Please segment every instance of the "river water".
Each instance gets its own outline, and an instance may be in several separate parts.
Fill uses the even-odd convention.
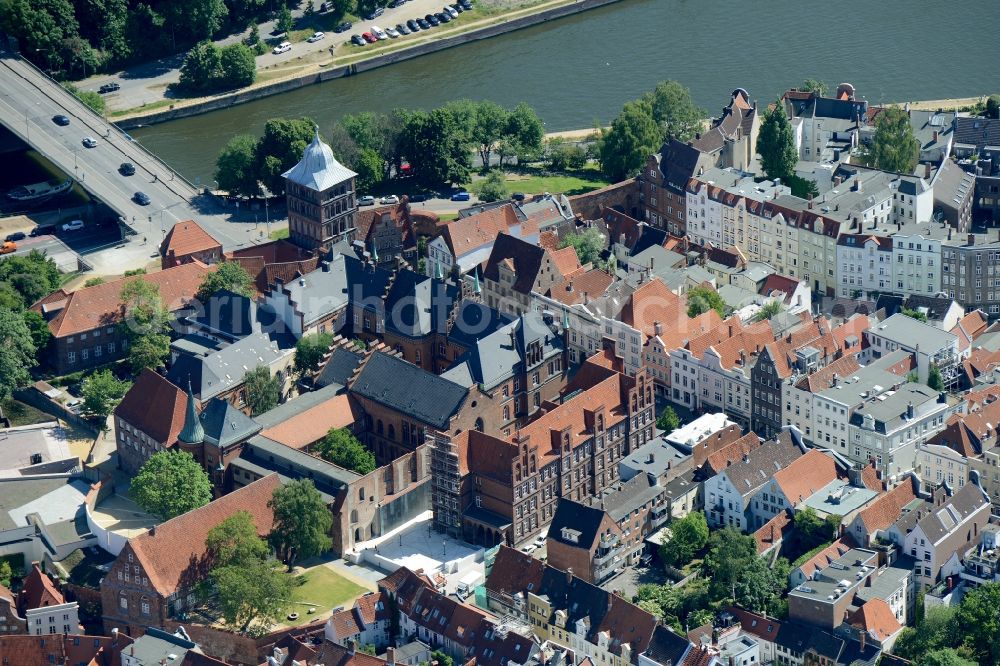
[[[875,103],[912,99],[940,99],[1000,92],[1000,58],[992,46],[1000,29],[999,0],[965,0],[957,5],[928,0],[625,0],[610,6],[346,78],[323,83],[216,112],[132,131],[133,136],[190,179],[209,184],[218,152],[230,137],[239,133],[259,134],[268,117],[307,115],[318,122],[321,130],[342,115],[366,110],[387,111],[396,106],[431,108],[456,98],[491,99],[508,107],[524,100],[535,108],[550,132],[608,123],[626,103],[664,79],[677,79],[689,87],[697,103],[715,115],[727,103],[730,91],[740,86],[764,104],[807,78],[822,79],[834,87],[843,80],[854,84],[858,94]]]

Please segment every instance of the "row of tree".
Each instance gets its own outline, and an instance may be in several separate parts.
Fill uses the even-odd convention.
[[[428,186],[465,183],[471,175],[473,155],[478,155],[484,165],[496,158],[501,167],[517,154],[541,151],[544,129],[535,111],[524,103],[508,110],[492,102],[459,100],[430,111],[397,109],[389,113],[365,112],[346,116],[332,126],[326,139],[338,160],[359,174],[356,184],[359,191],[367,191],[400,172],[403,163],[408,162],[415,181]],[[281,174],[297,162],[316,131],[315,121],[304,117],[296,119],[282,118],[267,120],[262,138],[239,134],[230,140],[217,158],[215,178],[220,188],[236,195],[252,197],[259,195],[262,186],[275,195],[285,191]]]
[[[28,309],[30,305],[59,288],[61,280],[60,274],[53,260],[36,251],[27,254],[0,259],[0,400],[9,397],[12,391],[29,383],[31,377],[30,372],[37,364],[51,338],[47,322],[40,314]]]
[[[255,51],[243,43],[232,44],[220,48],[210,41],[206,40],[199,43],[189,51],[181,67],[179,85],[184,92],[195,93],[210,93],[238,88],[252,84],[256,77]]]

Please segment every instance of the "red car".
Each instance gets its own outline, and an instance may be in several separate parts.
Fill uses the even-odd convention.
[[[362,34],[362,38],[369,43],[374,43],[378,41],[378,38],[374,36],[371,32],[366,32]]]

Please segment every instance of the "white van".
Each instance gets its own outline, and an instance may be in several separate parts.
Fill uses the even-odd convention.
[[[383,40],[388,39],[388,34],[384,30],[377,26],[373,25],[370,29],[370,32],[379,40]]]
[[[69,222],[62,225],[62,230],[67,232],[79,230],[84,228],[84,224],[83,220],[77,219]]]
[[[292,47],[290,43],[286,41],[283,41],[271,51],[275,55],[284,53],[290,51]]]

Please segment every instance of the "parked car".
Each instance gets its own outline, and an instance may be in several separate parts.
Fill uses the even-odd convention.
[[[371,33],[379,40],[383,40],[388,39],[387,33],[381,28],[373,24],[370,29]]]
[[[272,53],[276,55],[285,53],[291,50],[292,46],[289,42],[283,41],[272,50]]]
[[[459,14],[464,12],[466,10],[459,4],[454,4],[449,6],[450,7],[456,12]]]
[[[532,544],[529,544],[522,547],[521,551],[527,554],[529,554],[535,551],[536,550],[536,546]]]
[[[83,146],[89,148],[93,148],[97,146],[97,142],[94,138],[87,136],[82,141]]]
[[[386,34],[391,38],[398,38],[401,34],[393,28],[390,27],[385,29]]]
[[[353,26],[351,22],[344,21],[337,25],[334,29],[334,33],[342,33],[350,30]]]
[[[100,86],[99,91],[100,94],[104,94],[118,91],[121,87],[119,83],[115,82],[111,82]]]
[[[70,123],[70,119],[64,115],[61,114],[53,116],[52,121],[56,124],[60,126],[68,126]]]
[[[406,25],[410,30],[412,32],[418,32],[421,28],[421,27],[416,19],[411,19],[407,21]]]
[[[433,192],[420,192],[409,195],[409,201],[418,203],[427,201],[436,196]]]
[[[358,34],[354,34],[351,38],[352,43],[358,46],[364,46],[368,43],[362,36]]]
[[[450,198],[453,201],[470,201],[471,197],[470,193],[466,191],[460,191],[453,194]]]
[[[448,15],[452,18],[457,18],[458,12],[450,6],[446,5],[443,9],[443,12]]]
[[[151,201],[150,197],[141,191],[136,191],[132,198],[134,202],[140,205],[144,206],[149,205]]]
[[[435,15],[441,23],[449,23],[452,19],[450,15],[444,12],[439,12],[435,14]]]
[[[440,25],[440,20],[433,14],[427,14],[424,18],[431,26],[435,27]]]
[[[384,12],[384,7],[377,7],[370,13],[363,17],[367,20],[373,20],[381,16]]]
[[[392,205],[397,204],[401,201],[397,195],[385,195],[380,200],[380,204],[387,205]]]
[[[466,10],[470,10],[473,6],[471,0],[459,0],[459,4]]]
[[[409,35],[411,31],[404,23],[400,23],[395,26],[395,30],[401,35]]]
[[[400,6],[404,4],[405,0],[392,0],[387,4],[387,8],[395,8]]]
[[[124,162],[119,166],[119,171],[122,175],[127,176],[133,176],[136,172],[135,166],[129,162]]]
[[[534,539],[533,543],[536,547],[541,548],[545,544],[547,536],[543,534],[540,534]]]
[[[320,31],[316,31],[307,40],[308,43],[314,43],[319,41],[325,38],[325,33]]]
[[[525,200],[525,194],[522,192],[515,192],[511,194],[511,199],[520,202]]]
[[[375,204],[375,198],[369,195],[365,195],[358,199],[358,206],[369,206]]]
[[[8,254],[17,251],[17,245],[15,242],[5,241],[0,246],[0,255]]]
[[[362,33],[362,38],[368,43],[373,43],[379,40],[373,34],[369,32]]]
[[[423,18],[415,19],[420,29],[425,30],[430,29],[432,26],[429,21]]]
[[[44,235],[49,235],[55,233],[55,226],[37,226],[30,231],[29,236],[32,237],[38,237]]]
[[[23,240],[26,236],[24,232],[13,232],[15,233],[8,234],[4,240],[12,242],[16,241]]]
[[[321,13],[328,11],[328,5],[326,2],[322,2],[324,3],[321,3],[318,11]]]
[[[84,228],[84,224],[83,220],[76,219],[62,225],[62,231],[67,232],[79,230]]]

